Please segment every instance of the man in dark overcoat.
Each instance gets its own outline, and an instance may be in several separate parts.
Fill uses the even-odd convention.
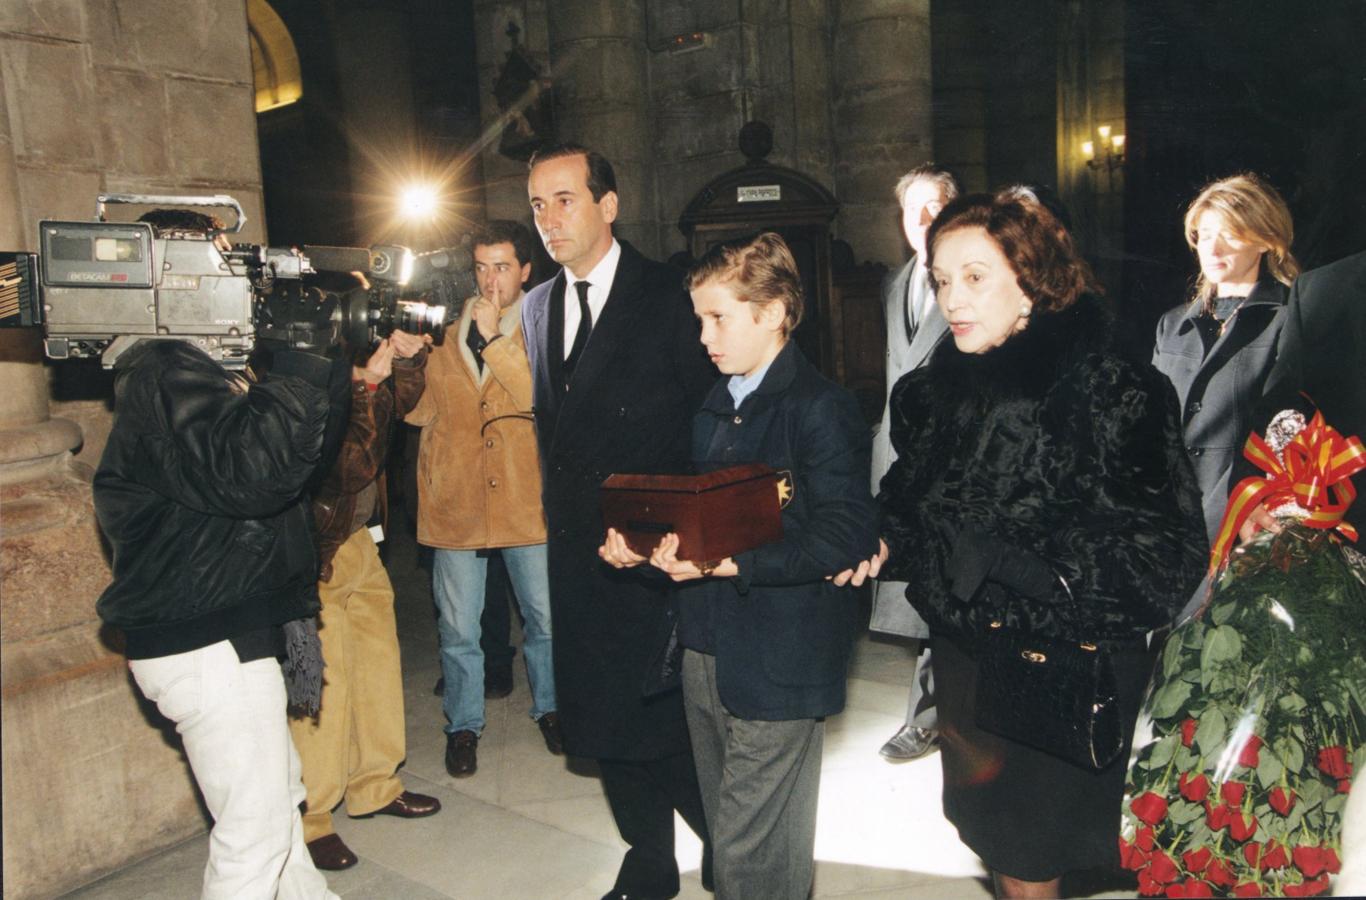
[[[1316,410],[1323,412],[1325,421],[1346,437],[1355,435],[1366,438],[1366,307],[1366,251],[1301,274],[1292,285],[1276,350],[1276,361],[1269,374],[1251,426],[1263,434],[1272,416],[1286,408],[1296,408],[1310,415]],[[1345,518],[1361,531],[1366,531],[1366,497],[1351,505]],[[1231,487],[1244,477],[1264,474],[1240,456],[1230,483]],[[1244,539],[1271,522],[1264,509],[1258,509],[1244,528]],[[1352,478],[1359,498],[1366,493],[1366,472]]]
[[[533,377],[533,400],[544,478],[555,674],[565,752],[598,761],[607,798],[622,838],[630,845],[609,898],[672,897],[680,887],[674,854],[673,812],[676,808],[704,841],[706,830],[679,690],[646,695],[647,673],[669,635],[668,586],[608,568],[596,554],[604,535],[598,488],[610,473],[684,472],[689,468],[691,419],[717,374],[704,353],[681,271],[646,259],[611,233],[618,207],[614,172],[603,156],[576,145],[560,145],[540,152],[530,161],[529,194],[536,225],[548,252],[564,268],[527,295],[522,316]]]

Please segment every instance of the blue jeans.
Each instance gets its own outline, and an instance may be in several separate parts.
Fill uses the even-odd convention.
[[[475,550],[456,550],[434,549],[433,592],[438,611],[442,669],[445,684],[443,707],[448,722],[447,733],[467,730],[480,734],[485,724],[483,655],[479,645],[480,619],[484,604],[487,559],[479,557]],[[531,716],[534,720],[556,710],[546,544],[540,544],[500,549],[524,620],[524,653],[532,694]]]

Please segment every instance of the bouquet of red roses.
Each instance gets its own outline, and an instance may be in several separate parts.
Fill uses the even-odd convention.
[[[1264,533],[1234,553],[1199,614],[1172,631],[1139,722],[1149,723],[1152,736],[1134,741],[1120,847],[1123,865],[1138,872],[1140,894],[1150,897],[1309,896],[1325,892],[1337,868],[1341,821],[1353,772],[1366,767],[1366,558],[1347,547],[1326,527],[1299,517],[1278,534]],[[1351,456],[1366,468],[1366,455],[1357,441]],[[1338,496],[1343,511],[1351,500],[1350,483]],[[1294,439],[1310,445],[1316,438],[1307,428]],[[1337,436],[1316,417],[1319,435]],[[1336,446],[1353,448],[1338,437]]]

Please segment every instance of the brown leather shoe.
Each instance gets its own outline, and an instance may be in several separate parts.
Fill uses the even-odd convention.
[[[552,755],[563,755],[563,746],[557,713],[549,712],[536,720],[548,750]]]
[[[407,819],[427,817],[436,813],[441,810],[441,803],[437,798],[405,790],[386,806],[374,811],[371,815],[389,815]]]
[[[308,842],[306,846],[316,868],[321,870],[336,871],[345,870],[358,864],[358,858],[336,833],[331,833]]]
[[[462,730],[447,735],[447,743],[445,762],[448,773],[454,778],[461,778],[473,775],[477,769],[477,747],[479,736],[472,731]]]

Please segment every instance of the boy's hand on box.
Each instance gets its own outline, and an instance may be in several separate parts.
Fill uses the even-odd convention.
[[[668,533],[652,553],[649,560],[652,565],[669,575],[674,582],[687,581],[705,577],[733,577],[739,574],[738,567],[732,558],[727,558],[715,563],[705,562],[699,564],[695,562],[678,560],[676,556],[680,541],[677,533]]]
[[[879,552],[872,557],[861,562],[857,568],[846,569],[832,576],[827,576],[827,580],[832,580],[836,586],[843,586],[849,584],[854,587],[861,586],[867,578],[876,578],[880,571],[882,565],[888,557],[888,548],[884,541],[879,539]]]
[[[630,549],[623,536],[612,528],[608,528],[605,540],[598,550],[599,556],[610,565],[617,569],[633,567],[646,561],[646,557],[637,554]]]

